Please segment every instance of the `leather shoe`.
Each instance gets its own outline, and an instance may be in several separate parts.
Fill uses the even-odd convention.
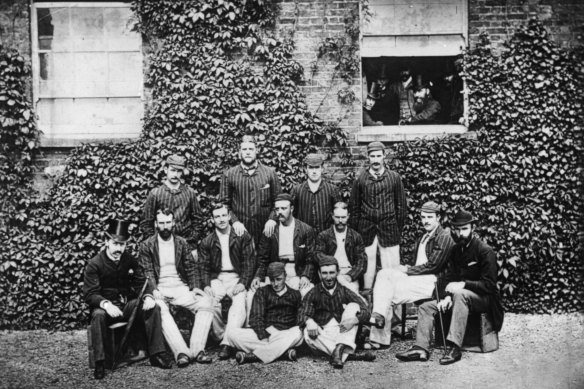
[[[451,346],[446,355],[442,357],[438,362],[442,365],[446,365],[454,363],[460,360],[462,355],[460,348],[456,345],[451,345]]]
[[[189,358],[186,354],[182,353],[181,353],[177,356],[177,360],[176,363],[178,368],[184,368],[188,366],[190,362]]]
[[[332,366],[336,369],[342,369],[344,365],[342,358],[345,347],[346,346],[342,344],[338,344],[335,348],[332,354],[330,362]]]
[[[150,358],[150,364],[155,367],[158,367],[162,369],[170,369],[172,368],[172,364],[168,359],[164,353],[159,353],[152,356]]]
[[[347,360],[358,361],[372,362],[376,359],[376,355],[372,352],[371,351],[367,351],[365,352],[357,353],[353,354],[349,354]]]
[[[230,358],[232,353],[232,349],[231,347],[227,345],[223,345],[220,350],[218,357],[221,360],[225,360]]]
[[[195,362],[196,362],[200,364],[208,364],[212,363],[212,358],[204,351],[200,351],[196,357],[195,358]]]
[[[429,355],[428,351],[427,351],[422,348],[418,346],[413,346],[408,351],[402,352],[396,354],[396,358],[400,360],[405,362],[414,361],[426,361],[429,359]]]
[[[380,329],[384,328],[385,324],[385,319],[381,314],[374,312],[371,314],[370,323],[373,324],[376,328]]]
[[[104,362],[102,361],[97,361],[95,362],[94,377],[95,379],[100,380],[104,378],[105,377],[105,373]]]
[[[286,355],[288,360],[293,362],[297,362],[297,352],[295,348],[290,348],[289,350],[288,348]]]
[[[255,354],[251,353],[247,353],[240,351],[239,350],[236,354],[235,358],[237,363],[241,365],[242,364],[248,363],[259,362],[260,360]]]

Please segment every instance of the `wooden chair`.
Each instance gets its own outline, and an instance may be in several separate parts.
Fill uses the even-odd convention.
[[[104,344],[105,356],[104,364],[107,369],[111,369],[113,361],[114,354],[123,336],[123,331],[127,324],[127,322],[116,322],[107,327],[106,339]],[[95,368],[95,364],[92,340],[92,333],[91,326],[88,326],[87,330],[88,342],[88,348],[89,368]]]
[[[484,353],[495,351],[499,348],[498,333],[494,331],[490,315],[486,313],[471,313],[468,318],[466,330],[463,343],[462,350],[466,351]],[[437,317],[435,320],[435,332],[434,337],[436,347],[444,347],[440,326],[440,321]],[[451,317],[447,313],[443,318],[445,331],[447,335]]]

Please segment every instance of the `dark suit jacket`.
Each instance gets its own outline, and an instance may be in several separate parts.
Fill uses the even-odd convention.
[[[453,248],[455,244],[450,234],[449,230],[445,230],[440,226],[438,226],[436,231],[427,241],[425,250],[428,261],[427,263],[419,266],[412,266],[408,268],[407,274],[411,276],[415,275],[434,274],[438,275],[444,270]],[[413,259],[412,263],[415,264],[422,236],[416,241]]]
[[[83,290],[85,302],[89,305],[90,309],[99,308],[102,301],[108,300],[120,308],[122,308],[128,300],[136,297],[144,282],[145,276],[136,259],[125,251],[118,263],[111,260],[107,255],[104,249],[87,263],[84,274]],[[152,287],[147,287],[144,294],[152,294]]]
[[[367,257],[364,248],[363,240],[360,234],[347,226],[347,231],[345,243],[345,250],[349,261],[352,267],[351,271],[347,274],[351,277],[352,281],[355,281],[365,273],[367,265]],[[322,254],[334,256],[337,249],[337,245],[334,226],[325,230],[318,235],[316,242],[316,261]]]
[[[252,236],[246,231],[242,236],[238,236],[231,227],[229,238],[229,253],[231,262],[235,271],[240,277],[240,282],[248,289],[257,266],[256,252]],[[210,285],[211,280],[216,278],[221,271],[221,260],[222,256],[221,245],[217,233],[214,231],[203,240],[199,246],[197,266],[197,283],[201,289]]]
[[[304,276],[313,282],[315,277],[314,264],[314,242],[315,240],[314,231],[311,227],[299,220],[295,218],[295,228],[293,242],[295,270],[298,276]],[[259,266],[257,271],[255,277],[263,280],[266,276],[268,265],[272,262],[279,262],[279,228],[280,224],[278,223],[273,234],[269,238],[262,234],[259,247],[258,254]]]
[[[196,272],[194,260],[191,253],[191,249],[188,242],[179,236],[173,234],[175,250],[175,263],[177,272],[180,278],[192,291],[196,286]],[[159,281],[160,271],[160,260],[159,253],[158,234],[156,234],[140,244],[139,253],[140,266],[144,269],[145,275],[150,277],[150,282],[152,289],[156,289]]]

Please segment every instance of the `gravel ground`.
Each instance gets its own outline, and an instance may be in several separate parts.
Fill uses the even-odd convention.
[[[414,341],[395,341],[388,350],[378,351],[376,362],[348,362],[342,371],[332,370],[325,358],[304,356],[296,363],[279,361],[270,365],[254,364],[239,366],[233,361],[217,361],[210,365],[192,365],[184,369],[163,370],[152,368],[145,362],[111,372],[106,370],[106,378],[101,381],[94,380],[87,363],[86,331],[77,331],[52,333],[45,331],[0,331],[0,388],[136,388],[169,388],[198,387],[221,388],[343,388],[347,387],[360,388],[420,388],[424,387],[441,388],[584,388],[584,318],[583,314],[557,315],[527,315],[507,314],[500,338],[500,349],[494,353],[482,354],[465,352],[461,361],[449,366],[440,366],[438,362],[440,351],[436,351],[428,362],[402,363],[394,357],[394,353],[409,348]]]

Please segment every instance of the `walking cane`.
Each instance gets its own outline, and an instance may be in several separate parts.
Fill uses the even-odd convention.
[[[119,346],[114,355],[112,366],[112,371],[115,369],[119,355],[121,352],[126,342],[130,332],[131,328],[139,310],[141,306],[141,301],[149,280],[149,277],[147,277],[138,296],[136,305],[133,309],[130,316],[126,326],[125,331]]]
[[[444,331],[444,327],[443,323],[442,314],[440,309],[438,309],[439,319],[440,320],[441,332],[443,340],[443,356],[445,356],[447,347],[446,346],[446,340]],[[435,284],[436,300],[437,304],[440,302],[437,283],[436,281]]]

